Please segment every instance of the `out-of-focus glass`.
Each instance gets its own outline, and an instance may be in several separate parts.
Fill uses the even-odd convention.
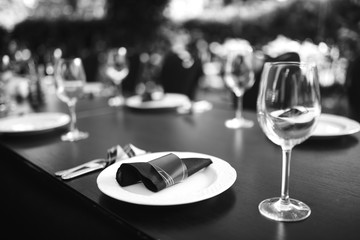
[[[253,121],[245,119],[243,116],[243,98],[245,91],[252,87],[255,81],[254,70],[254,65],[253,67],[254,59],[253,50],[251,46],[242,42],[239,47],[233,50],[230,48],[229,52],[226,57],[224,76],[225,85],[235,94],[237,101],[236,110],[236,114],[235,118],[227,120],[225,124],[227,128],[250,128],[254,125]]]
[[[59,99],[67,104],[69,108],[71,118],[70,131],[65,134],[61,136],[62,141],[76,141],[87,138],[89,134],[86,132],[79,131],[76,125],[76,115],[75,106],[78,99],[82,96],[84,92],[84,88],[86,81],[86,77],[82,62],[80,58],[68,58],[66,59],[60,59],[55,67],[55,78],[56,92]]]
[[[107,55],[104,73],[107,78],[111,80],[115,87],[115,96],[111,97],[108,102],[109,106],[116,107],[120,106],[124,104],[124,100],[122,88],[122,83],[124,79],[128,76],[129,72],[129,65],[127,49],[124,47],[120,47],[118,48],[110,49]]]
[[[11,75],[9,68],[10,61],[9,56],[5,55],[1,57],[0,68],[0,117],[3,117],[7,115],[10,110],[10,95],[7,89],[7,85],[10,77]]]

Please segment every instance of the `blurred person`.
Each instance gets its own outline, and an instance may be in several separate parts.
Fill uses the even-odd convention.
[[[350,108],[354,118],[360,121],[360,35],[357,33],[348,29],[341,29],[339,32],[339,46],[340,50],[344,57],[348,60],[348,64],[346,72],[346,76],[345,85],[347,95]]]
[[[200,79],[203,74],[202,63],[196,50],[196,47],[191,34],[186,29],[175,29],[170,30],[168,33],[169,39],[171,46],[169,51],[165,54],[163,62],[162,71],[160,75],[160,81],[165,93],[166,92],[171,93],[180,93],[188,96],[190,100],[195,100]]]

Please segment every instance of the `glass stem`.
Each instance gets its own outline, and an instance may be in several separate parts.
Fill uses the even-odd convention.
[[[70,127],[70,131],[73,132],[76,130],[76,121],[77,123],[76,113],[75,109],[76,101],[70,101],[68,105],[69,107],[70,114],[71,120]]]
[[[291,153],[291,149],[282,149],[282,176],[281,195],[281,203],[286,204],[290,203],[289,202],[289,185],[290,169]]]
[[[116,97],[120,99],[122,98],[122,87],[121,83],[120,83],[116,85]]]
[[[237,95],[237,103],[236,114],[236,118],[240,120],[243,119],[243,95],[241,94],[242,95]]]

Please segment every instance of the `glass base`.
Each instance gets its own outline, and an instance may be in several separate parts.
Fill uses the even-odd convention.
[[[89,134],[85,132],[82,132],[78,130],[74,130],[76,131],[72,131],[68,132],[65,134],[61,136],[61,140],[64,141],[68,141],[72,142],[88,138]]]
[[[232,118],[234,119],[230,119],[225,122],[225,126],[228,128],[236,129],[239,128],[249,128],[253,127],[254,123],[254,122],[250,120],[244,119]]]
[[[124,99],[123,97],[117,96],[115,97],[113,97],[108,100],[108,102],[109,106],[114,107],[118,107],[124,105],[125,100]]]
[[[300,201],[293,199],[289,199],[289,202],[285,202],[279,198],[270,198],[272,199],[267,199],[261,202],[258,207],[261,214],[270,219],[277,221],[291,222],[303,220],[310,216],[311,210],[309,206]]]

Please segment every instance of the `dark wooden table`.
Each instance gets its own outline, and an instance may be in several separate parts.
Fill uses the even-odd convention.
[[[224,127],[224,120],[234,117],[234,112],[230,105],[221,107],[215,105],[212,110],[200,114],[180,115],[173,112],[143,112],[126,109],[114,109],[107,107],[104,99],[81,100],[78,105],[78,127],[91,133],[88,139],[73,143],[60,141],[60,131],[33,136],[0,137],[1,166],[1,179],[2,217],[6,223],[3,229],[8,231],[14,236],[20,235],[49,238],[74,239],[96,238],[181,240],[186,239],[257,239],[358,239],[360,232],[360,133],[333,139],[309,140],[294,148],[291,168],[290,187],[290,196],[303,201],[311,207],[312,213],[310,217],[302,222],[292,223],[276,222],[265,218],[258,212],[258,204],[264,199],[280,195],[281,173],[281,149],[266,138],[257,124],[251,129],[232,130]],[[103,194],[97,187],[96,181],[99,171],[67,182],[54,176],[54,172],[71,167],[98,157],[105,157],[107,147],[118,144],[122,145],[132,143],[137,146],[152,152],[163,151],[182,151],[206,153],[223,159],[232,165],[237,171],[237,180],[231,188],[216,197],[196,203],[174,206],[142,206],[115,200]],[[48,102],[47,111],[67,111],[63,104],[55,102]],[[256,121],[256,113],[247,111],[245,116]],[[15,227],[16,231],[12,231],[10,227]]]

